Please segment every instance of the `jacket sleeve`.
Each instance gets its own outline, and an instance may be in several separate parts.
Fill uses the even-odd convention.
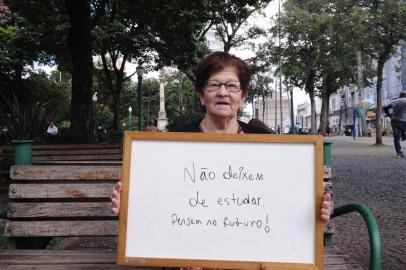
[[[391,115],[389,111],[389,109],[393,108],[392,107],[392,104],[388,104],[390,105],[385,106],[383,109],[386,115],[390,117],[391,117]]]

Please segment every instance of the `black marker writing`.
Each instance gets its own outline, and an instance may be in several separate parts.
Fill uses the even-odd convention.
[[[263,174],[261,173],[253,174],[246,171],[244,171],[244,167],[238,167],[240,168],[236,171],[233,171],[231,165],[229,165],[228,169],[229,170],[223,173],[223,178],[227,180],[241,180],[256,181],[260,181],[264,180],[263,178]]]
[[[196,191],[196,197],[193,197],[189,198],[189,204],[191,207],[195,207],[199,205],[200,205],[204,207],[208,207],[207,202],[206,204],[206,199],[203,199],[199,200],[199,193],[200,192]]]

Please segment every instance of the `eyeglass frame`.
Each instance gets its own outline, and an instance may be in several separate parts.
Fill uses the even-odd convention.
[[[217,92],[221,89],[222,85],[229,93],[238,93],[242,91],[241,85],[240,81],[230,81],[222,82],[215,80],[208,80],[206,83],[204,90],[209,93],[213,93]],[[229,84],[230,83],[238,83],[238,90],[234,91],[230,91],[228,88],[227,84]],[[209,82],[213,82],[218,83],[217,87],[219,87],[215,90],[208,90],[209,84]],[[214,87],[213,85],[212,87]]]

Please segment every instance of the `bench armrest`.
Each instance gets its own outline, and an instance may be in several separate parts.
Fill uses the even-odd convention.
[[[369,208],[364,205],[358,204],[347,204],[342,206],[341,206],[334,209],[334,214],[330,217],[332,218],[353,212],[357,212],[361,215],[365,222],[367,226],[369,236],[370,244],[370,251],[369,270],[380,270],[382,261],[382,249],[381,244],[380,235],[377,223],[372,213]]]

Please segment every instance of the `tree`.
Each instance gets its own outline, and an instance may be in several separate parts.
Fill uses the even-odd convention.
[[[248,26],[247,19],[256,13],[260,13],[272,0],[254,0],[256,1],[238,0],[229,1],[213,1],[211,10],[213,15],[214,28],[218,37],[220,38],[224,45],[224,52],[229,52],[232,47],[238,47],[248,40],[257,38],[260,36],[265,34],[265,30],[257,26]],[[241,31],[242,28],[246,28],[245,30]]]
[[[318,46],[320,37],[321,26],[323,22],[316,11],[319,11],[319,4],[312,1],[300,1],[290,0],[284,3],[284,12],[277,19],[274,25],[271,29],[272,39],[261,47],[261,57],[265,63],[278,65],[277,73],[281,72],[285,77],[286,84],[300,88],[304,88],[310,99],[311,103],[311,129],[312,133],[316,133],[315,116],[315,83],[317,79],[318,71],[317,69],[319,56],[318,54],[319,50]],[[274,45],[275,38],[281,39],[280,44]]]
[[[377,79],[376,92],[377,96],[376,119],[376,145],[382,145],[382,128],[381,124],[382,106],[382,77],[384,65],[393,53],[400,41],[406,39],[406,5],[405,1],[393,0],[387,0],[383,1],[377,0],[363,0],[359,2],[359,7],[357,10],[357,15],[365,34],[364,36],[367,49],[372,58],[376,59],[377,65]]]
[[[30,90],[23,87],[23,78],[27,73],[27,67],[32,66],[35,61],[39,61],[46,62],[46,55],[43,54],[39,45],[40,41],[40,35],[29,22],[17,13],[12,10],[7,3],[0,1],[0,83],[1,91],[10,93],[13,92],[22,104],[29,101],[30,97]]]
[[[171,130],[186,123],[203,117],[204,113],[203,108],[200,103],[199,97],[195,89],[193,82],[189,79],[184,76],[180,81],[180,72],[174,72],[170,73],[166,73],[165,80],[166,83],[165,88],[166,110],[168,119],[169,119],[168,129]],[[179,101],[182,96],[182,102]],[[178,92],[181,91],[181,94]]]
[[[192,77],[192,68],[206,50],[204,46],[204,38],[200,34],[205,31],[208,22],[207,7],[200,2],[180,1],[147,1],[129,2],[117,0],[105,2],[99,1],[99,5],[103,5],[104,13],[99,24],[95,29],[97,44],[97,52],[102,59],[105,80],[113,98],[114,124],[113,128],[118,130],[120,117],[119,110],[119,103],[123,82],[130,79],[134,74],[125,75],[125,67],[127,63],[141,61],[148,64],[152,59],[159,64],[155,66],[147,65],[146,69],[156,69],[165,64],[174,65],[188,73]]]
[[[92,97],[91,83],[92,79],[92,47],[91,30],[98,14],[98,10],[92,9],[89,1],[65,1],[59,0],[38,2],[25,0],[9,1],[11,10],[16,11],[27,23],[27,29],[29,33],[36,34],[36,47],[46,55],[49,64],[51,60],[56,60],[59,64],[69,70],[72,76],[71,123],[71,128],[76,135],[78,140],[85,142],[94,141],[94,127],[91,96]],[[58,27],[49,27],[53,25]]]
[[[355,82],[356,52],[359,48],[358,43],[354,41],[358,32],[354,33],[353,1],[340,1],[320,0],[304,1],[288,0],[284,6],[284,12],[278,19],[272,31],[274,37],[280,36],[281,40],[280,45],[274,45],[271,40],[263,50],[270,53],[269,62],[279,65],[278,70],[284,75],[288,85],[304,88],[309,95],[311,102],[311,111],[312,133],[316,133],[314,98],[319,95],[322,99],[322,107],[320,121],[320,131],[325,132],[328,123],[330,95],[334,93],[341,87]],[[363,64],[367,66],[371,62],[366,58]]]
[[[92,142],[95,140],[94,133],[94,126],[92,104],[92,75],[93,63],[92,56],[93,50],[91,32],[92,27],[91,14],[91,6],[89,1],[75,0],[64,0],[69,18],[70,26],[68,37],[68,47],[70,52],[72,67],[72,88],[71,111],[71,130],[76,134],[78,134],[83,142]]]
[[[271,89],[272,90],[271,84],[273,81],[270,77],[265,74],[257,73],[253,76],[252,82],[251,80],[250,90],[246,99],[246,102],[252,104],[252,110],[255,115],[254,100],[258,99],[262,100],[262,120],[264,123],[265,119],[266,104],[265,100],[269,95],[273,96],[272,95]],[[256,118],[260,119],[259,115],[257,115]]]

